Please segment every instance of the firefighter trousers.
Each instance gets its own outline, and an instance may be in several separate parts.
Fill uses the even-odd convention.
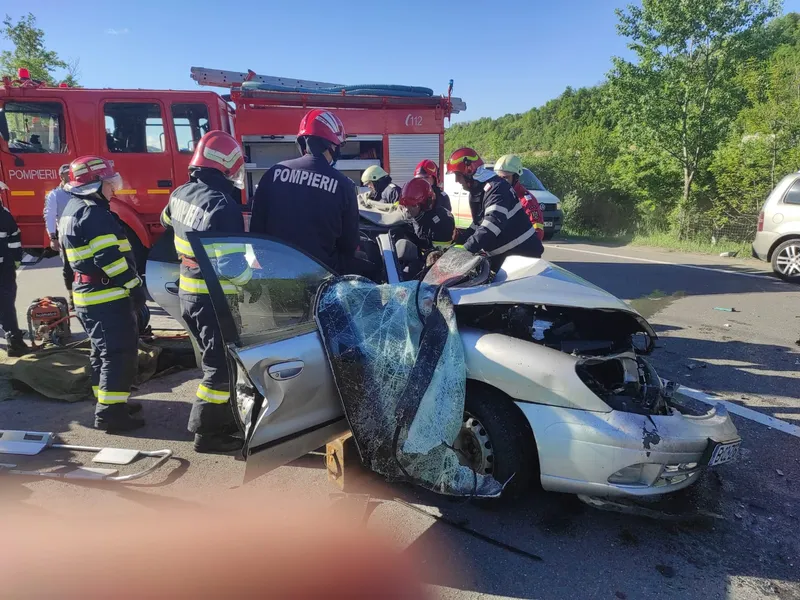
[[[0,325],[5,333],[7,338],[22,338],[22,333],[19,328],[18,319],[15,305],[17,292],[16,274],[14,270],[0,266]]]
[[[130,297],[101,304],[76,308],[76,315],[91,341],[90,363],[92,374],[92,388],[97,401],[95,414],[97,419],[101,421],[117,418],[118,415],[127,414],[127,403],[138,367],[138,333],[136,319]]]
[[[180,293],[180,302],[183,319],[201,350],[203,377],[197,389],[196,395],[191,411],[188,426],[190,432],[203,435],[219,435],[230,433],[236,426],[230,403],[230,383],[226,352],[212,303],[209,296],[205,294],[194,295]]]

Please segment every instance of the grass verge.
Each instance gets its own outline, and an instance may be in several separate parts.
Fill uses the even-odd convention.
[[[726,252],[738,252],[737,257],[746,258],[751,255],[751,243],[732,241],[722,239],[713,244],[710,240],[690,239],[678,239],[675,235],[668,232],[661,232],[646,234],[632,234],[622,233],[615,235],[600,235],[592,233],[571,230],[566,228],[561,231],[560,237],[575,241],[582,241],[601,244],[614,244],[662,248],[682,252],[689,252],[716,255]]]

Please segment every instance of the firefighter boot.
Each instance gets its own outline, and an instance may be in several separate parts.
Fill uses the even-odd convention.
[[[132,415],[140,413],[142,410],[142,405],[140,402],[128,400],[126,404],[128,410],[128,414]]]
[[[24,341],[21,334],[13,335],[10,334],[6,336],[7,344],[7,353],[9,357],[20,357],[29,354],[31,350]]]
[[[132,416],[127,403],[120,403],[112,405],[102,405],[98,404],[98,409],[103,408],[96,412],[94,425],[96,429],[104,430],[110,433],[124,432],[139,429],[145,425],[145,421],[140,417]]]
[[[244,444],[244,439],[225,434],[196,434],[194,440],[194,450],[198,453],[226,453],[238,450],[242,448]]]

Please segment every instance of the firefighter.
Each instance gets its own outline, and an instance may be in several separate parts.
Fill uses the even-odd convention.
[[[540,241],[544,239],[544,226],[542,213],[538,202],[531,192],[526,189],[522,184],[520,180],[523,170],[522,160],[517,155],[505,155],[500,157],[494,166],[494,171],[512,186],[521,204],[533,226],[536,231],[536,235]]]
[[[23,340],[23,333],[19,328],[15,304],[17,291],[16,272],[21,263],[22,253],[20,231],[15,220],[11,214],[4,206],[0,205],[0,325],[5,333],[7,344],[7,353],[9,357],[17,357],[27,354],[30,350]]]
[[[387,172],[379,166],[373,165],[365,170],[362,175],[361,180],[363,184],[370,188],[370,199],[392,205],[396,204],[399,200],[401,191],[400,187],[393,183],[391,178]]]
[[[58,223],[71,197],[65,188],[69,181],[69,164],[64,164],[59,169],[60,184],[46,195],[43,214],[46,228],[50,241],[50,248],[61,255],[63,268],[62,272],[65,285],[68,293],[70,310],[74,310],[72,294],[72,288],[74,275],[67,259],[58,241]]]
[[[452,211],[451,202],[448,195],[438,186],[439,176],[439,169],[435,162],[426,158],[418,164],[414,173],[414,178],[424,178],[432,187],[436,197],[436,205],[442,205],[447,211]]]
[[[121,226],[110,210],[110,199],[122,186],[122,180],[110,161],[96,156],[83,156],[70,163],[68,190],[72,197],[64,210],[59,226],[60,244],[74,273],[73,294],[76,315],[91,341],[90,363],[92,372],[92,386],[97,401],[94,427],[112,432],[128,431],[142,427],[145,421],[137,414],[141,409],[141,404],[128,402],[137,367],[138,351],[138,335],[136,314],[145,303],[145,294],[141,280],[137,274],[130,244]]]
[[[254,196],[250,231],[264,233],[285,241],[303,250],[337,273],[355,273],[368,274],[374,267],[369,261],[357,259],[355,255],[359,246],[359,216],[355,184],[333,166],[340,155],[346,136],[343,124],[333,112],[315,108],[302,117],[296,141],[302,157],[281,162],[270,168],[262,178]]]
[[[403,187],[399,203],[409,216],[416,236],[422,244],[416,244],[423,250],[430,250],[435,246],[451,244],[454,237],[455,227],[454,217],[451,212],[436,202],[435,193],[431,185],[423,178],[416,178],[411,180]]]
[[[473,149],[464,147],[453,152],[447,162],[447,172],[455,174],[456,181],[470,194],[470,208],[474,223],[466,230],[459,233],[455,242],[463,245],[465,249],[473,253],[484,252],[489,256],[492,269],[497,272],[507,255],[519,255],[539,258],[543,251],[543,247],[510,184],[492,171],[483,167],[483,162],[478,154]]]
[[[245,160],[239,144],[230,134],[215,130],[205,134],[198,143],[189,166],[189,182],[174,190],[161,216],[162,225],[174,229],[174,245],[181,260],[179,290],[179,297],[183,319],[201,350],[203,377],[197,389],[187,429],[194,434],[194,450],[200,453],[229,452],[242,448],[243,440],[235,435],[238,431],[230,405],[230,384],[226,352],[207,286],[187,237],[191,231],[211,231],[238,234],[245,233],[243,215],[233,196],[235,188],[244,189]],[[252,271],[245,257],[245,245],[232,243],[223,245],[217,243],[209,254],[222,278],[220,284],[230,303],[235,303],[240,289],[246,286],[252,292],[251,303],[259,295],[257,282],[251,281]]]

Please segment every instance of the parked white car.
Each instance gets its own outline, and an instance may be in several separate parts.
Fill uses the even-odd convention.
[[[657,338],[648,322],[625,302],[546,260],[510,256],[498,273],[490,275],[487,262],[462,250],[464,270],[449,287],[466,358],[467,384],[463,426],[455,444],[469,466],[502,482],[514,475],[510,486],[519,493],[538,480],[546,490],[607,497],[660,495],[691,485],[705,469],[736,459],[741,439],[725,408],[696,402],[665,385],[645,357]],[[231,360],[231,381],[239,382],[234,411],[245,435],[248,479],[303,455],[347,432],[348,426],[314,316],[314,291],[334,274],[302,251],[261,235],[193,234],[191,243],[209,287]],[[256,304],[238,303],[236,319],[220,288],[218,277],[203,248],[226,241],[246,245],[255,280],[262,283],[263,295]],[[180,319],[177,294],[178,264],[167,234],[150,255],[147,281],[151,296],[170,314]],[[374,235],[384,260],[384,283],[399,283],[408,248],[398,255],[398,230],[369,229],[387,219],[385,214],[362,210],[369,235]]]

